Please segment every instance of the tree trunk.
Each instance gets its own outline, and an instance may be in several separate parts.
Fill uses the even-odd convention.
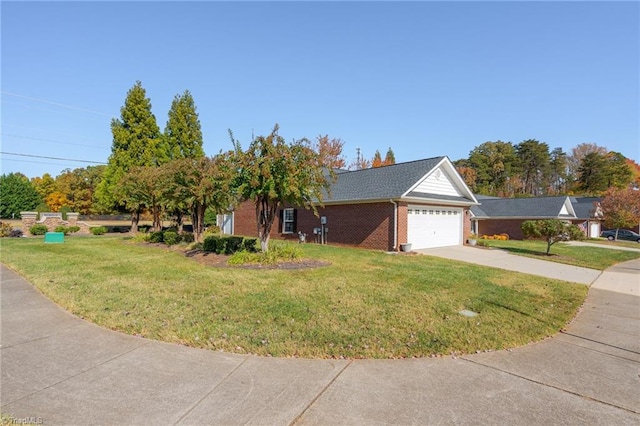
[[[140,218],[140,209],[135,210],[137,211],[132,212],[131,219],[131,232],[133,233],[137,233],[138,231],[138,226]]]
[[[184,217],[181,211],[177,211],[176,214],[176,221],[178,233],[183,233],[184,227]]]
[[[152,207],[153,225],[153,230],[157,232],[162,230],[161,214],[161,208],[154,201],[154,205]]]
[[[269,200],[264,198],[258,198],[256,201],[256,219],[258,232],[258,236],[260,240],[262,252],[265,253],[268,251],[268,247],[272,226],[275,219],[275,213],[278,207],[278,202],[276,202],[272,205],[269,204]]]
[[[204,224],[204,217],[206,206],[199,203],[196,203],[193,210],[192,215],[192,222],[193,230],[195,241],[199,242],[203,242]]]

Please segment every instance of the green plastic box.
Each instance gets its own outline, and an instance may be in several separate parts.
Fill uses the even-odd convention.
[[[63,243],[64,241],[64,233],[60,232],[46,232],[45,235],[44,242],[47,243]]]

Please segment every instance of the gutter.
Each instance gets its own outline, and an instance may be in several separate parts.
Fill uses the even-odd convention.
[[[394,204],[394,217],[393,238],[393,250],[397,250],[398,232],[397,230],[398,226],[398,206],[396,202],[392,199],[389,199],[390,203]]]

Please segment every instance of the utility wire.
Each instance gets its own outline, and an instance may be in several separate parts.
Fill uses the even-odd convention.
[[[83,160],[64,158],[35,155],[18,153],[2,152],[0,152],[0,154],[7,155],[12,155],[17,156],[28,157],[48,159],[56,160],[69,161],[84,163],[101,164],[106,164],[108,163],[87,160]]]
[[[56,143],[69,145],[85,147],[102,149],[106,149],[109,147],[102,147],[94,145],[80,144],[59,141],[47,139],[16,135],[14,134],[0,133],[1,136],[13,137],[15,138],[35,140],[40,141]]]
[[[34,101],[48,104],[76,110],[105,116],[109,116],[110,115],[99,111],[68,105],[43,99],[36,98],[14,93],[5,91],[0,91],[0,93],[7,95],[13,96],[30,100]]]

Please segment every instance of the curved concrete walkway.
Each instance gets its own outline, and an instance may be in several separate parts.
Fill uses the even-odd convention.
[[[578,318],[564,331],[544,341],[510,351],[502,351],[451,358],[392,360],[313,360],[266,358],[206,351],[142,339],[103,329],[73,316],[59,308],[18,275],[2,265],[0,270],[1,324],[1,411],[20,422],[25,419],[49,425],[159,425],[182,424],[205,425],[276,424],[326,425],[439,424],[571,424],[636,425],[640,423],[640,297],[618,289],[630,287],[640,279],[640,260],[620,264],[597,279]]]

